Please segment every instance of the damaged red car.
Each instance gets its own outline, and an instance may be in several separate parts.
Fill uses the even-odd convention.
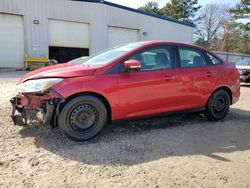
[[[200,111],[204,113],[208,120],[219,120],[224,118],[227,114],[231,105],[238,101],[240,94],[240,84],[239,73],[234,65],[229,64],[219,57],[206,49],[196,46],[179,43],[159,42],[141,42],[128,44],[110,49],[86,58],[82,57],[71,61],[67,63],[43,68],[33,71],[21,78],[18,84],[18,94],[11,101],[13,108],[12,117],[15,124],[28,123],[35,119],[39,111],[43,116],[43,123],[52,125],[53,127],[58,126],[67,137],[74,140],[83,141],[94,137],[103,129],[106,124],[116,120],[136,118],[160,115],[176,112]]]

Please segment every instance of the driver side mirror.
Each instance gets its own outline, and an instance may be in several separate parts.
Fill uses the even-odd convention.
[[[131,71],[139,71],[141,68],[141,63],[139,61],[135,60],[128,60],[124,62],[124,68],[126,72]]]

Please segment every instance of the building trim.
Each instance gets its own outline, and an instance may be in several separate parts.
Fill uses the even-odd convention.
[[[93,3],[99,3],[107,5],[118,8],[126,10],[137,13],[153,17],[164,20],[172,22],[183,25],[188,26],[194,28],[195,26],[194,24],[180,21],[179,20],[167,17],[155,14],[146,12],[141,10],[139,10],[132,8],[117,4],[102,0],[70,0],[73,1],[90,2]]]

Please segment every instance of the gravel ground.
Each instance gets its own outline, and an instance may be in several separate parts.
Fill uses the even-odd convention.
[[[221,187],[250,187],[250,85],[241,86],[241,100],[232,107],[229,114],[222,122],[208,122],[200,114],[191,114],[171,116],[143,121],[117,123],[110,126],[99,136],[91,141],[80,143],[71,141],[64,137],[58,128],[52,130],[47,126],[31,125],[22,127],[14,126],[10,118],[10,107],[9,100],[15,93],[15,83],[24,72],[0,72],[0,187],[123,187]]]

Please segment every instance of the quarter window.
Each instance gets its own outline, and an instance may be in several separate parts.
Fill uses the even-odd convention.
[[[172,68],[172,60],[171,47],[155,47],[138,53],[130,57],[129,59],[132,59],[140,61],[141,63],[142,68],[141,69],[142,71],[149,70],[153,70],[168,69]]]
[[[179,47],[178,50],[179,50],[180,60],[181,67],[185,68],[192,67],[199,67],[206,66],[207,64],[207,63],[204,56],[203,55],[199,50],[187,48],[185,47]]]
[[[222,62],[218,59],[209,53],[207,53],[207,55],[211,61],[212,64],[215,65],[222,64]]]

